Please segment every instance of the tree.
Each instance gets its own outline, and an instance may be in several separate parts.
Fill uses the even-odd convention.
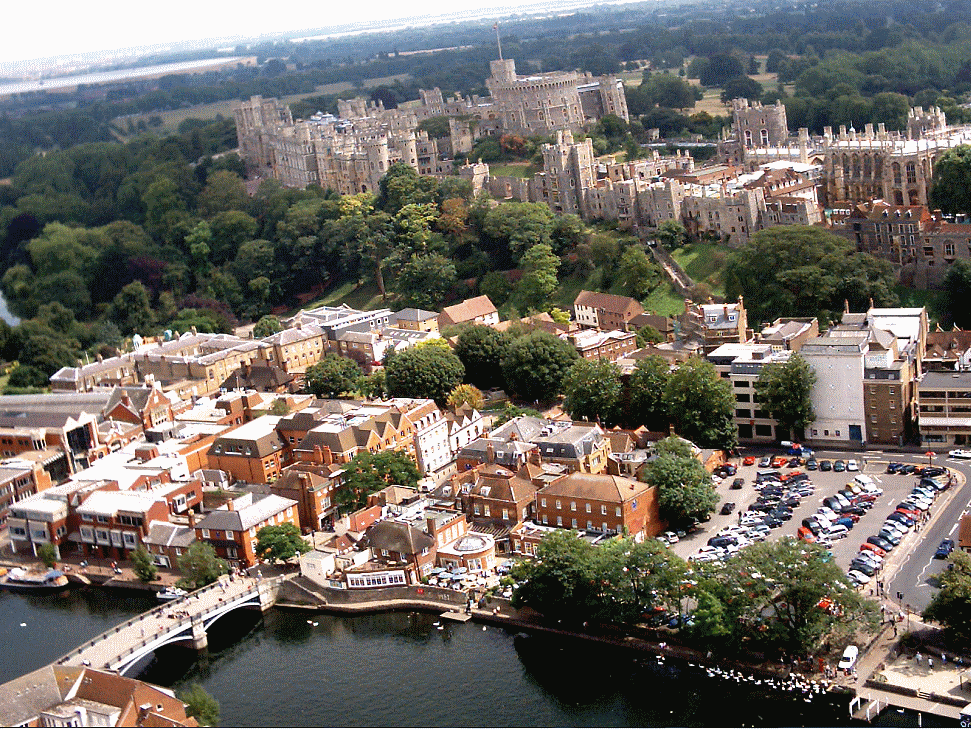
[[[626,405],[625,422],[632,428],[643,426],[651,430],[660,431],[667,430],[668,420],[664,402],[664,395],[671,372],[669,362],[656,354],[638,361],[627,381],[627,390],[624,398]]]
[[[345,472],[343,482],[335,494],[335,500],[343,513],[352,512],[367,505],[368,496],[390,485],[397,485],[409,488],[416,488],[420,477],[417,466],[410,456],[403,452],[386,450],[374,454],[367,452],[358,453],[344,467]]]
[[[226,170],[220,170],[211,175],[207,181],[206,185],[197,197],[197,208],[200,215],[208,218],[222,212],[242,210],[246,208],[248,200],[242,179],[236,173]]]
[[[958,259],[950,265],[945,275],[941,290],[937,299],[937,308],[940,321],[943,326],[956,326],[965,329],[971,326],[971,313],[967,305],[971,292],[971,263],[962,259]]]
[[[930,205],[950,214],[971,213],[971,145],[961,145],[947,150],[937,158],[933,171],[933,181],[930,191]]]
[[[652,75],[642,81],[640,89],[646,93],[649,104],[681,110],[695,106],[696,99],[693,87],[684,79],[669,73],[661,73]]]
[[[784,363],[776,362],[764,365],[755,384],[756,398],[765,410],[778,422],[779,426],[790,433],[794,432],[798,435],[815,420],[811,399],[813,387],[816,380],[816,373],[799,354],[794,354]]]
[[[193,683],[188,688],[184,689],[177,694],[178,698],[186,705],[186,713],[197,720],[201,726],[218,726],[220,706],[218,701],[212,696],[198,683]]]
[[[673,250],[684,245],[687,240],[687,232],[683,224],[676,220],[663,220],[657,227],[656,235],[657,239],[666,250]]]
[[[154,563],[151,556],[143,545],[130,554],[130,559],[132,563],[134,573],[143,583],[148,583],[156,579],[158,572],[158,568]]]
[[[668,521],[677,524],[692,519],[704,520],[713,512],[717,505],[718,496],[713,486],[710,475],[699,460],[690,455],[686,456],[669,453],[663,453],[656,458],[648,462],[642,473],[641,479],[657,488],[659,508],[662,517]]]
[[[708,58],[708,63],[700,70],[699,79],[702,86],[721,86],[731,79],[744,75],[745,69],[738,57],[729,53],[715,53]]]
[[[35,366],[18,364],[10,373],[7,383],[7,387],[20,388],[46,388],[49,384],[49,375],[44,371]]]
[[[562,386],[565,397],[564,408],[574,420],[596,421],[609,425],[616,424],[619,414],[622,385],[620,368],[608,360],[602,358],[595,360],[578,359],[565,375]]]
[[[853,311],[867,310],[872,299],[875,306],[893,305],[898,301],[893,289],[895,279],[890,264],[865,253],[857,253],[853,243],[820,228],[805,226],[782,226],[759,231],[747,243],[730,254],[725,269],[726,298],[733,299],[743,295],[750,319],[762,321],[781,316],[794,317],[815,316],[826,322],[848,302]]]
[[[45,542],[37,548],[37,556],[48,569],[52,569],[56,566],[57,554],[57,550],[56,546],[49,542]]]
[[[951,645],[967,645],[971,640],[971,556],[961,551],[954,551],[949,558],[949,569],[939,572],[938,577],[941,586],[921,615],[926,620],[934,621],[942,626]]]
[[[412,255],[399,272],[396,284],[397,291],[407,306],[425,309],[438,309],[456,283],[456,267],[447,257],[437,253],[419,254]]]
[[[699,587],[718,600],[727,615],[727,624],[732,628],[736,645],[746,639],[754,649],[771,649],[797,655],[815,651],[834,630],[855,631],[863,627],[875,627],[879,614],[874,602],[863,598],[861,594],[849,585],[842,570],[819,545],[809,544],[787,536],[778,541],[757,543],[744,548],[720,567],[713,570],[700,581]],[[825,609],[825,601],[829,601],[832,609]]]
[[[479,284],[479,290],[481,294],[488,296],[491,301],[498,307],[503,305],[509,298],[512,292],[512,284],[510,283],[506,273],[499,271],[489,271],[482,278]]]
[[[448,407],[454,410],[458,409],[466,405],[476,410],[481,410],[485,403],[484,397],[481,391],[475,386],[468,384],[460,384],[451,391],[447,399],[447,403]]]
[[[763,91],[762,85],[758,82],[746,75],[741,75],[728,80],[724,83],[722,92],[720,98],[723,103],[729,103],[736,98],[757,99],[761,98]]]
[[[551,247],[547,243],[533,245],[524,255],[522,261],[523,274],[518,286],[518,298],[527,308],[539,311],[549,308],[551,298],[557,287],[557,273],[560,263],[559,258],[553,254]]]
[[[510,337],[505,333],[484,325],[474,324],[463,329],[458,335],[454,351],[465,367],[465,381],[484,390],[503,384],[502,363],[510,348]]]
[[[512,253],[517,258],[536,244],[550,244],[554,217],[548,206],[537,203],[522,203],[515,202],[498,205],[486,214],[482,226],[483,232],[488,236],[507,245]]]
[[[362,377],[361,369],[356,362],[349,358],[333,353],[328,353],[322,357],[320,361],[308,367],[305,374],[303,391],[312,394],[316,397],[337,398],[342,394],[352,392],[357,389]]]
[[[734,448],[737,442],[737,429],[734,422],[735,398],[731,383],[720,377],[712,364],[704,359],[693,357],[680,365],[670,376],[664,394],[665,410],[677,429],[678,434],[705,448]]]
[[[661,272],[659,268],[640,246],[629,246],[622,255],[620,261],[620,269],[623,282],[628,293],[634,298],[641,299],[645,297],[660,284]]]
[[[645,325],[636,331],[636,342],[639,348],[644,348],[651,344],[658,343],[664,341],[663,335],[651,325]]]
[[[178,558],[178,566],[183,575],[177,583],[180,588],[190,590],[198,589],[214,582],[222,575],[228,573],[229,569],[227,563],[217,555],[213,547],[206,542],[196,541]]]
[[[385,376],[387,392],[394,397],[432,398],[440,407],[444,405],[450,392],[461,382],[465,371],[461,360],[446,346],[413,346],[399,352],[392,352],[385,362]]]
[[[515,340],[510,347],[507,355],[503,358],[502,369],[508,388],[522,400],[550,401],[561,392],[563,379],[571,366],[579,356],[573,346],[550,333],[543,331],[534,331]]]
[[[253,336],[258,339],[262,339],[283,330],[283,326],[277,317],[270,315],[264,315],[255,325],[253,331]]]
[[[279,561],[285,561],[297,555],[310,551],[311,545],[301,537],[300,532],[296,525],[290,522],[277,525],[270,525],[263,527],[257,531],[257,543],[255,548],[256,556],[273,564]]]
[[[123,334],[128,335],[136,333],[144,335],[151,332],[155,323],[155,316],[151,306],[148,290],[138,280],[123,287],[121,291],[116,295],[109,310],[109,318],[116,323]]]

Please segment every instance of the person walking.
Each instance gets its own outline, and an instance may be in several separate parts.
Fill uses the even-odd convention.
[[[920,652],[917,652],[915,656],[915,660],[917,665],[921,665],[922,657]]]

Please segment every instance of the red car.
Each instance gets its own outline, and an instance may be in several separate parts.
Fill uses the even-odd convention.
[[[742,462],[743,466],[748,466],[755,465],[756,461],[757,460],[755,456],[745,456]]]
[[[886,551],[877,546],[868,542],[861,545],[860,551],[864,550],[868,550],[873,552],[882,558],[886,555]]]

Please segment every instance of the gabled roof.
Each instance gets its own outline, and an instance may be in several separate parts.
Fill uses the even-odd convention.
[[[195,532],[193,528],[167,522],[156,521],[151,524],[148,534],[144,539],[144,543],[158,546],[188,548],[195,540]]]
[[[227,509],[217,509],[209,513],[196,524],[196,528],[236,531],[244,531],[297,504],[297,501],[273,494],[263,495],[257,500],[258,495],[254,494],[252,504],[231,510]]]
[[[604,293],[581,290],[574,302],[574,306],[584,306],[596,309],[603,309],[607,312],[618,314],[626,318],[634,316],[643,312],[643,308],[634,298]]]
[[[483,317],[498,311],[487,295],[482,295],[477,297],[471,298],[457,304],[444,308],[439,320],[454,324],[471,321],[479,317]]]
[[[242,388],[260,391],[270,391],[287,386],[294,380],[294,376],[286,372],[281,368],[274,365],[267,365],[253,364],[238,368],[220,385],[220,389],[229,390]]]
[[[153,388],[144,386],[116,386],[112,391],[109,399],[104,409],[105,413],[109,412],[122,402],[127,394],[131,404],[130,409],[136,414],[140,414],[146,407]]]
[[[540,489],[539,493],[543,495],[568,497],[620,503],[632,500],[648,491],[653,487],[648,484],[619,476],[605,475],[599,475],[577,472],[571,474]]]

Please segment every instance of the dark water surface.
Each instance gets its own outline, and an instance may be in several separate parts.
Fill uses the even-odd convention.
[[[175,646],[161,649],[139,677],[178,689],[192,682],[199,682],[220,701],[222,726],[378,726],[399,727],[440,726],[592,726],[848,726],[846,702],[821,695],[807,702],[802,695],[780,694],[761,686],[709,677],[704,670],[583,642],[514,633],[475,623],[441,623],[436,615],[408,612],[342,617],[274,609],[263,616],[254,611],[235,611],[216,623],[210,631],[210,648],[202,654]],[[130,616],[156,605],[150,597],[127,593],[86,588],[48,597],[0,592],[0,682],[38,668]],[[883,725],[917,726],[913,716],[884,716]]]

